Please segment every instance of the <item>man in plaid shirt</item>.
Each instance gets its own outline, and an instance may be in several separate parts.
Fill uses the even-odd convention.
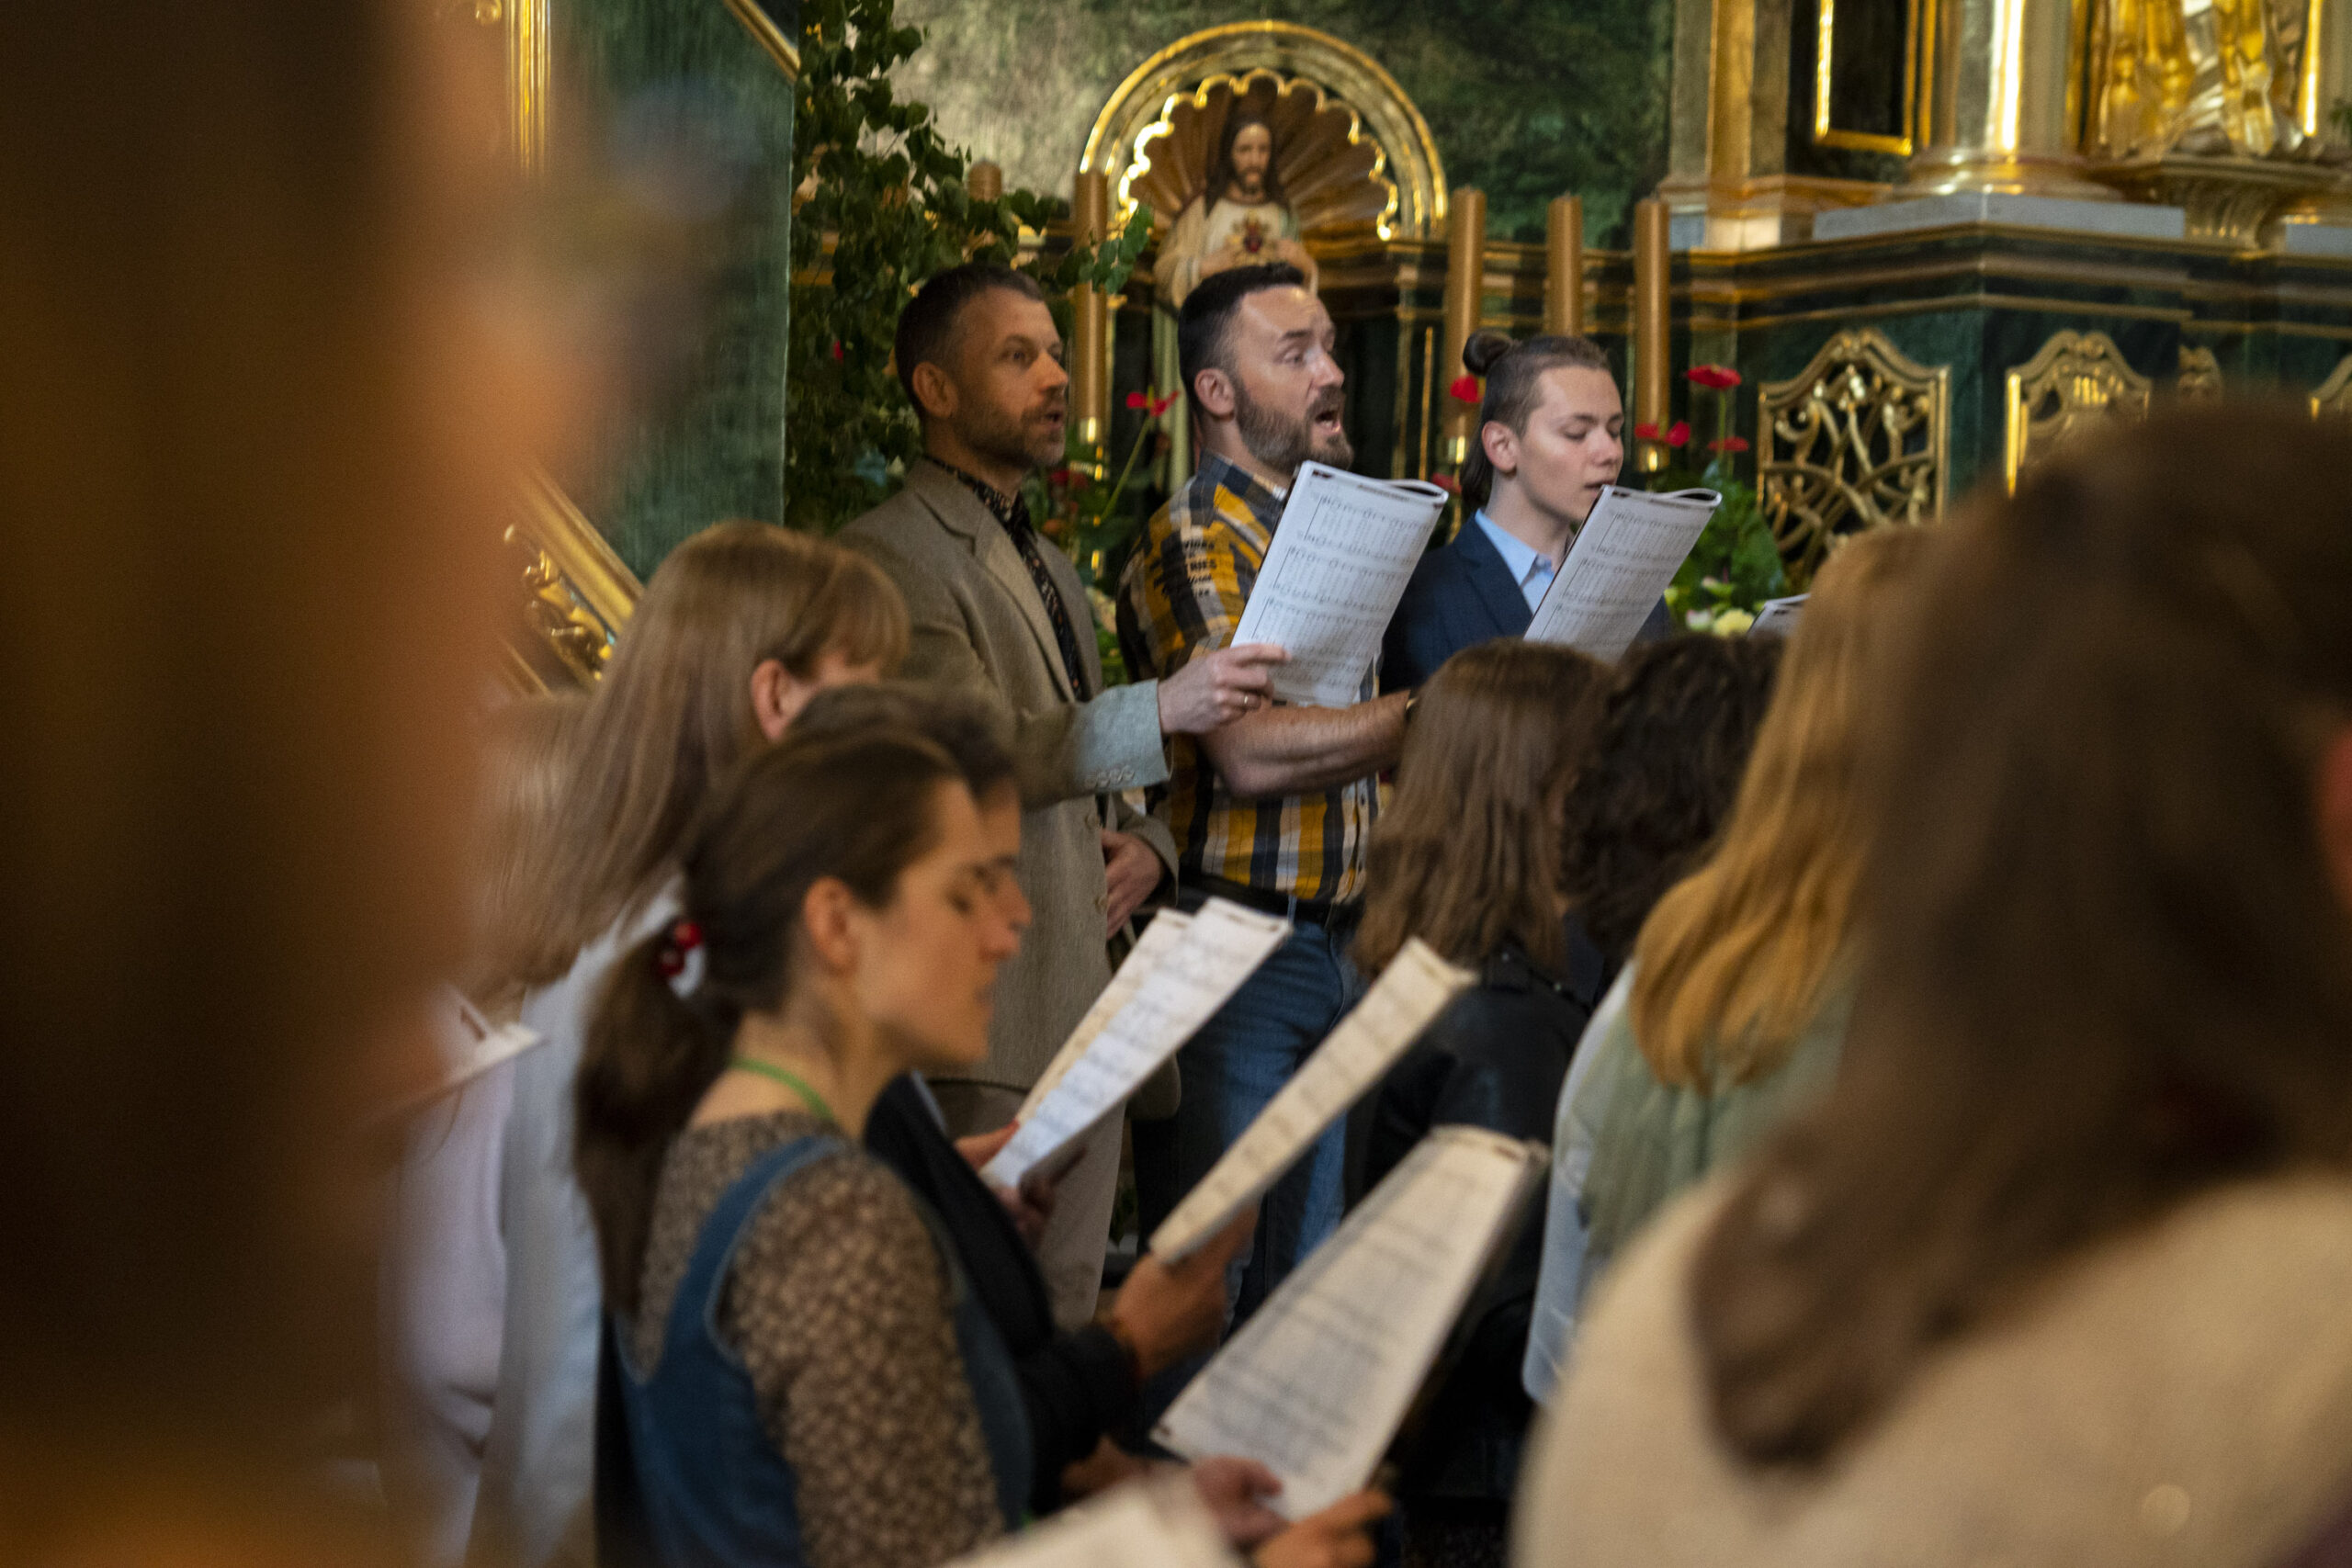
[[[1221,897],[1293,919],[1295,933],[1181,1052],[1182,1096],[1163,1168],[1144,1174],[1146,1234],[1167,1206],[1195,1184],[1337,1022],[1363,988],[1346,956],[1362,903],[1365,843],[1375,808],[1374,774],[1394,764],[1402,748],[1408,696],[1378,697],[1369,671],[1357,704],[1341,709],[1266,705],[1201,736],[1170,736],[1170,779],[1153,791],[1153,807],[1179,845],[1180,903]],[[1236,267],[1206,278],[1187,296],[1180,319],[1180,354],[1203,457],[1198,472],[1152,519],[1123,581],[1117,617],[1123,653],[1136,678],[1169,677],[1191,659],[1230,643],[1299,464],[1311,459],[1344,467],[1351,460],[1331,319],[1294,266]],[[1341,1212],[1344,1135],[1337,1127],[1267,1197],[1236,1299],[1244,1316],[1336,1225]]]

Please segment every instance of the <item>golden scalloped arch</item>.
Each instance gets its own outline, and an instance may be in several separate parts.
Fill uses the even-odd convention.
[[[1443,233],[1448,199],[1442,159],[1423,118],[1392,76],[1369,56],[1333,36],[1289,22],[1263,21],[1230,24],[1193,33],[1149,57],[1122,82],[1098,114],[1085,143],[1080,167],[1102,170],[1111,179],[1122,216],[1134,209],[1136,186],[1150,172],[1145,143],[1169,134],[1182,105],[1203,109],[1219,88],[1240,95],[1270,78],[1280,96],[1305,88],[1313,93],[1316,118],[1335,105],[1350,114],[1346,143],[1358,146],[1368,137],[1374,156],[1369,175],[1390,193],[1377,221],[1382,237],[1430,237]]]

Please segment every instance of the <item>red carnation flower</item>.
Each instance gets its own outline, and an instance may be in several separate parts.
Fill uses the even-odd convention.
[[[1144,410],[1149,406],[1150,400],[1148,393],[1141,391],[1136,391],[1128,394],[1125,400],[1125,407],[1131,410]]]
[[[1681,447],[1687,445],[1690,436],[1690,428],[1687,422],[1678,421],[1668,428],[1664,437],[1665,444],[1670,447]]]
[[[1048,487],[1055,489],[1068,489],[1077,482],[1077,474],[1069,466],[1051,470],[1045,475],[1045,480]]]
[[[1733,367],[1718,365],[1701,365],[1688,371],[1688,379],[1695,385],[1714,389],[1726,389],[1738,387],[1743,382],[1740,374]]]
[[[1449,391],[1453,398],[1466,404],[1476,404],[1481,400],[1482,395],[1478,378],[1465,374],[1455,378],[1450,385]]]
[[[1172,392],[1162,396],[1157,397],[1152,400],[1150,412],[1154,418],[1161,416],[1172,404],[1176,400],[1176,394]]]
[[[1440,474],[1431,477],[1430,482],[1450,493],[1460,494],[1459,481],[1452,475]]]
[[[1749,444],[1745,438],[1731,436],[1712,442],[1709,446],[1709,451],[1723,453],[1736,453],[1747,451],[1749,447]]]
[[[1637,440],[1656,442],[1661,439],[1658,426],[1653,423],[1637,423],[1634,431]]]
[[[845,357],[843,345],[840,340],[834,340],[831,346],[831,357],[837,362],[842,361]]]

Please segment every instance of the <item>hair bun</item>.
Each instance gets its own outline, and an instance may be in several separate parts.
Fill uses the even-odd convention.
[[[1490,331],[1480,331],[1471,334],[1463,350],[1464,364],[1470,373],[1483,378],[1514,345],[1513,340],[1502,333]]]

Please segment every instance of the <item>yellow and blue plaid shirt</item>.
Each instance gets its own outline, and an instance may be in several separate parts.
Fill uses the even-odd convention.
[[[1152,516],[1123,578],[1116,622],[1123,656],[1134,679],[1166,678],[1200,652],[1229,644],[1282,513],[1284,498],[1236,464],[1205,454],[1194,477]],[[1375,782],[1369,776],[1327,793],[1250,801],[1235,798],[1193,737],[1171,737],[1170,780],[1152,792],[1152,811],[1167,824],[1179,847],[1181,877],[1210,876],[1305,900],[1352,900],[1363,891],[1365,840],[1376,809]],[[1360,698],[1374,697],[1376,672],[1368,672]]]

